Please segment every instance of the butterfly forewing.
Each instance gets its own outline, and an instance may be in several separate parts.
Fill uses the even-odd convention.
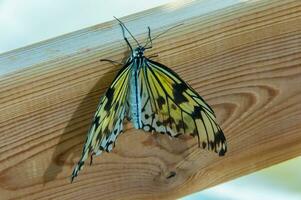
[[[226,141],[224,135],[216,121],[215,116],[213,111],[207,103],[187,84],[173,71],[161,64],[148,59],[146,59],[140,70],[141,70],[139,77],[142,90],[141,96],[142,108],[142,123],[144,131],[152,131],[166,133],[171,136],[175,137],[181,134],[190,134],[198,137],[199,143],[203,148],[207,148],[216,152],[223,156],[226,151]]]
[[[100,102],[94,117],[93,122],[88,133],[83,149],[81,158],[80,159],[72,174],[72,181],[76,177],[79,171],[81,170],[85,160],[87,159],[89,155],[97,155],[104,151],[110,152],[112,149],[116,139],[123,129],[123,121],[127,112],[128,107],[126,103],[129,87],[129,75],[131,67],[130,63],[122,68],[111,85],[106,92],[104,96],[101,97]]]

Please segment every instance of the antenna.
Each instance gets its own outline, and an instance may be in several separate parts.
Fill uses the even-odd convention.
[[[179,24],[178,24],[174,26],[169,28],[163,32],[159,34],[155,37],[152,39],[150,39],[149,42],[148,40],[144,46],[145,47],[151,42],[152,42],[156,39],[158,38],[172,29],[173,29],[179,26],[183,25],[183,23]]]
[[[132,38],[134,39],[138,46],[142,46],[140,44],[132,34],[122,21],[117,18],[118,17],[113,16],[121,25],[121,26],[125,28]]]

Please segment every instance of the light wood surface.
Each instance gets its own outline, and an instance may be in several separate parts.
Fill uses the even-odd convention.
[[[197,148],[197,138],[174,139],[170,140],[168,136],[147,133],[132,129],[128,124],[125,133],[118,138],[114,151],[95,158],[93,166],[86,166],[71,185],[69,180],[74,164],[78,161],[88,128],[98,103],[98,99],[111,82],[120,67],[98,61],[101,57],[121,61],[127,53],[127,48],[122,38],[118,23],[114,21],[92,27],[14,51],[0,55],[0,67],[22,66],[8,73],[1,73],[0,83],[0,199],[174,199],[235,178],[301,155],[301,1],[292,1],[273,0],[269,1],[243,1],[236,5],[204,14],[198,14],[197,8],[203,5],[204,1],[188,1],[180,6],[166,6],[145,11],[122,19],[129,27],[141,42],[146,38],[146,27],[151,24],[154,36],[169,27],[181,23],[185,24],[154,41],[154,48],[146,52],[147,55],[158,54],[156,60],[170,67],[197,90],[213,108],[228,140],[228,153],[223,157]],[[69,46],[80,42],[81,36],[95,42],[95,46]],[[28,53],[35,62],[26,61]],[[171,172],[176,172],[176,176],[167,179]]]

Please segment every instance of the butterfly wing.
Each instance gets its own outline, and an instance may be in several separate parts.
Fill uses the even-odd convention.
[[[131,70],[131,63],[127,63],[119,72],[113,82],[104,95],[101,97],[100,102],[94,117],[93,122],[89,130],[83,149],[81,157],[78,163],[74,169],[72,175],[71,182],[77,176],[79,171],[83,168],[84,162],[91,154],[91,160],[93,155],[99,155],[103,150],[110,152],[112,149],[116,139],[123,129],[123,121],[128,108],[126,103],[129,87],[128,80],[129,82],[129,74]]]
[[[142,105],[141,116],[142,126],[145,131],[153,131],[162,133],[166,133],[173,137],[183,134],[190,134],[198,137],[199,145],[203,147],[219,153],[219,155],[224,155],[226,151],[226,139],[221,129],[217,123],[214,112],[206,102],[187,84],[174,72],[165,66],[149,59],[146,59],[139,73],[141,92],[140,91]]]

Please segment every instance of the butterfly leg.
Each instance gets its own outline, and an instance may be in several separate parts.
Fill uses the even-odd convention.
[[[101,62],[109,62],[114,65],[116,64],[117,65],[125,65],[125,63],[120,62],[108,59],[100,59]]]
[[[91,153],[90,158],[90,167],[92,165],[93,161],[93,157],[95,154],[96,153]]]
[[[156,57],[160,56],[157,54],[153,54],[147,57],[150,59]]]

